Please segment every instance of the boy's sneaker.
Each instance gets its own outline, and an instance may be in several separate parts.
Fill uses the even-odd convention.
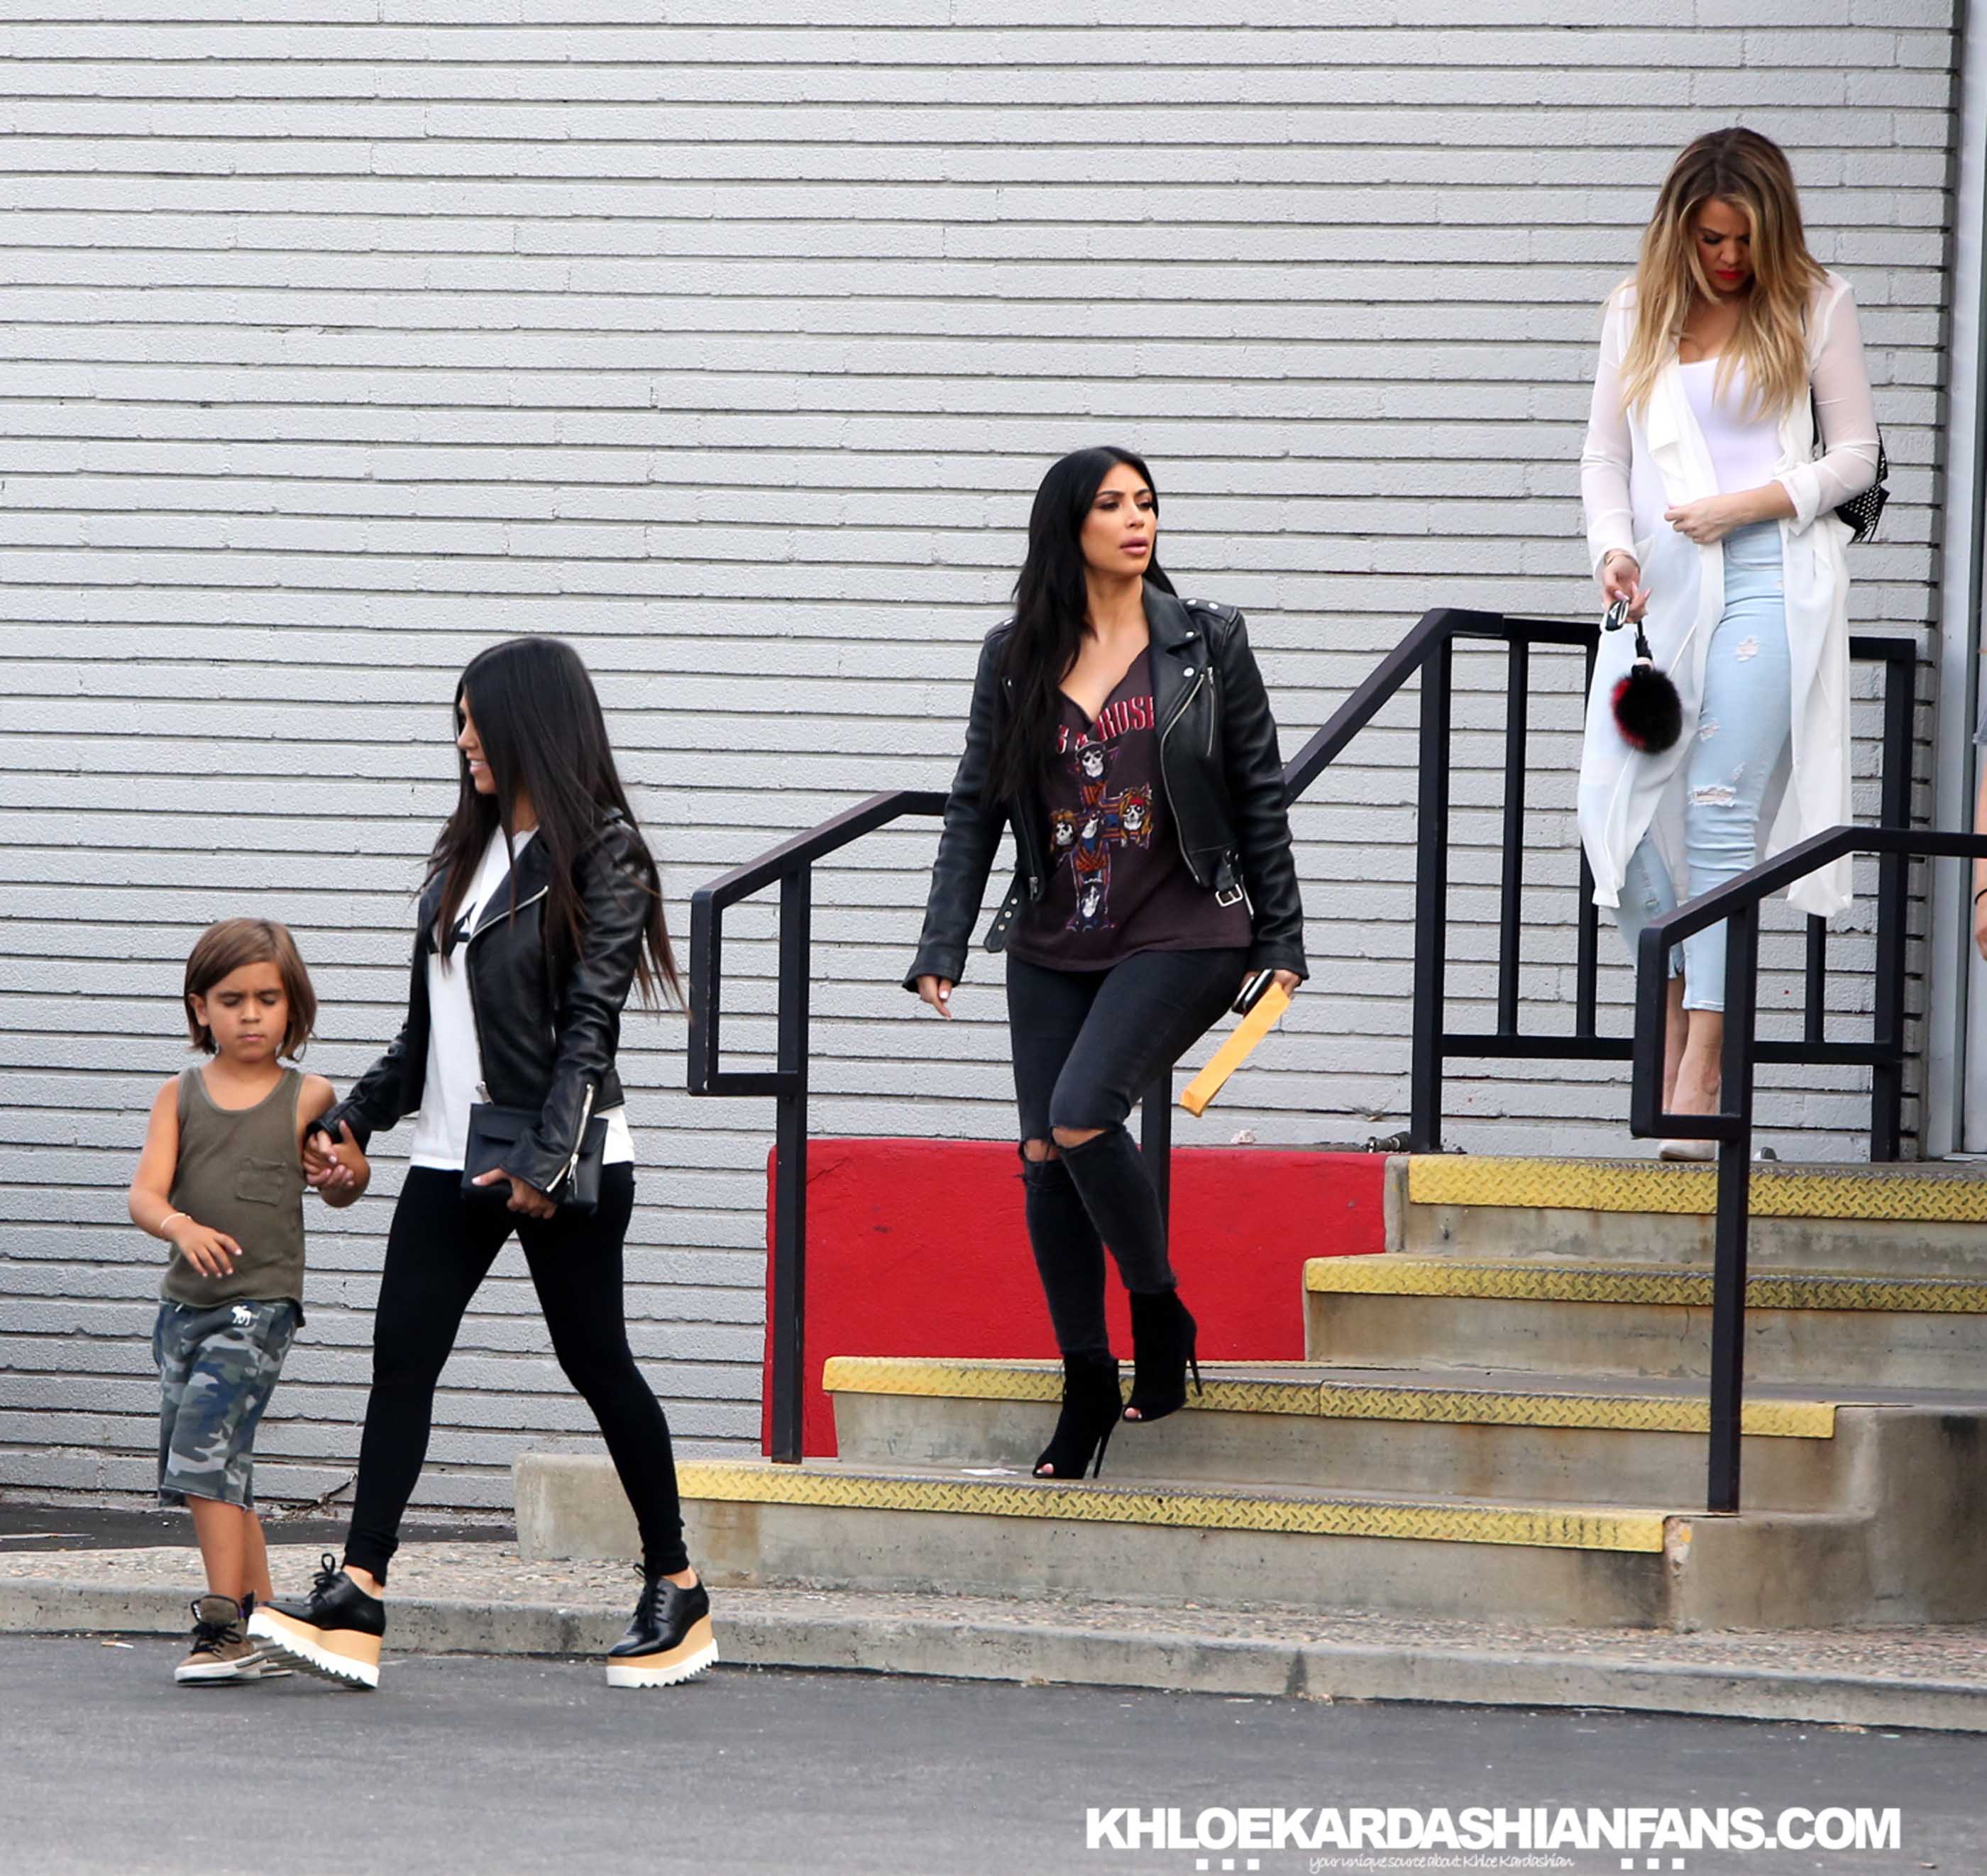
[[[211,1594],[194,1600],[191,1605],[194,1620],[190,1652],[174,1670],[177,1683],[191,1685],[214,1685],[286,1677],[289,1671],[265,1660],[261,1649],[248,1638],[245,1619],[255,1604],[252,1594],[242,1605],[223,1595]]]
[[[309,1597],[301,1601],[278,1602],[256,1608],[248,1619],[248,1633],[268,1656],[345,1686],[376,1689],[385,1621],[383,1602],[365,1591],[342,1571],[334,1555],[325,1553]]]
[[[645,1688],[670,1685],[689,1679],[714,1664],[719,1658],[712,1631],[709,1598],[701,1581],[687,1589],[670,1581],[666,1575],[638,1571],[644,1577],[644,1586],[627,1631],[611,1649],[606,1667],[609,1686]]]

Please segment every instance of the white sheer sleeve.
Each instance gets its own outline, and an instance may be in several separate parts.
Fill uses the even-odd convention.
[[[1591,568],[1597,578],[1604,556],[1617,549],[1633,554],[1634,534],[1630,488],[1632,442],[1628,418],[1622,403],[1621,368],[1625,347],[1625,313],[1619,292],[1607,302],[1588,427],[1581,456],[1581,489]]]
[[[1795,508],[1792,525],[1796,532],[1874,484],[1878,466],[1878,433],[1854,296],[1846,283],[1837,282],[1832,296],[1823,302],[1815,315],[1820,336],[1810,372],[1823,454],[1779,477]]]

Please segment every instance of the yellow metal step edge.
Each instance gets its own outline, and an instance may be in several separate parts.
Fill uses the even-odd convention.
[[[1707,1433],[1710,1421],[1708,1399],[1671,1396],[1571,1395],[1343,1386],[1326,1382],[1321,1392],[1321,1413],[1328,1418],[1618,1431]],[[1742,1432],[1754,1437],[1832,1439],[1835,1430],[1835,1407],[1830,1402],[1749,1400],[1742,1405]]]
[[[1313,1294],[1352,1294],[1709,1307],[1713,1297],[1709,1273],[1557,1265],[1486,1265],[1375,1253],[1306,1260],[1304,1287]],[[1746,1286],[1747,1307],[1952,1314],[1987,1314],[1987,1284],[1947,1278],[1873,1279],[1840,1275],[1790,1274],[1751,1277]]]
[[[1209,1382],[1204,1396],[1189,1393],[1188,1410],[1406,1422],[1689,1432],[1708,1431],[1709,1402],[1686,1397],[1381,1387],[1327,1382],[1275,1383],[1222,1378]],[[823,1386],[827,1392],[928,1398],[1011,1401],[1054,1405],[1060,1399],[1061,1372],[1046,1367],[903,1358],[842,1357],[825,1362]],[[1742,1408],[1742,1430],[1753,1436],[1829,1439],[1834,1435],[1835,1409],[1831,1402],[1753,1400]]]
[[[826,1392],[1056,1403],[1061,1399],[1062,1378],[1061,1368],[927,1358],[832,1357],[825,1363],[823,1386]],[[1210,1378],[1201,1395],[1189,1392],[1189,1407],[1211,1411],[1311,1415],[1319,1412],[1315,1387],[1246,1379]],[[1121,1379],[1121,1392],[1128,1399],[1132,1377],[1127,1363]]]
[[[1513,1159],[1451,1154],[1412,1156],[1408,1166],[1408,1198],[1414,1204],[1709,1215],[1715,1210],[1715,1168],[1542,1159]],[[1803,1170],[1781,1172],[1755,1166],[1748,1189],[1751,1216],[1860,1220],[1874,1222],[1987,1222],[1987,1179]]]
[[[1015,1517],[1165,1527],[1503,1544],[1621,1552],[1661,1553],[1665,1515],[1653,1512],[1475,1506],[1287,1497],[1235,1493],[1120,1488],[1091,1483],[898,1476],[720,1459],[682,1462],[677,1469],[681,1495],[690,1500]]]

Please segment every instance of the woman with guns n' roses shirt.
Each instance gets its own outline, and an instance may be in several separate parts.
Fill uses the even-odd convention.
[[[1016,833],[1017,876],[986,941],[1004,953],[1027,1230],[1064,1368],[1061,1413],[1037,1476],[1074,1479],[1098,1466],[1122,1410],[1118,1365],[1105,1328],[1104,1247],[1108,1243],[1131,1297],[1135,1380],[1123,1418],[1149,1422],[1182,1406],[1196,1329],[1175,1284],[1156,1188],[1125,1125],[1134,1103],[1261,972],[1292,990],[1305,975],[1301,915],[1274,722],[1239,612],[1179,597],[1155,558],[1158,500],[1146,464],[1128,450],[1102,447],[1074,452],[1051,468],[1035,496],[1014,616],[989,634],[978,663],[963,755],[949,793],[923,936],[906,985],[946,1017],[1004,825]]]

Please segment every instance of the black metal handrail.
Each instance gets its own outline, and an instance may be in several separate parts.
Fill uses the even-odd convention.
[[[899,790],[880,793],[695,891],[691,907],[688,1088],[692,1095],[772,1095],[776,1102],[772,1265],[767,1329],[771,1341],[771,1453],[775,1459],[797,1462],[801,1453],[806,1230],[809,1001],[812,867],[815,862],[902,816],[942,815],[946,797],[935,791]],[[729,906],[776,882],[780,888],[776,1065],[771,1071],[724,1071],[721,1066],[722,913]]]
[[[1405,1142],[1411,1151],[1439,1150],[1443,1069],[1450,1055],[1576,1060],[1628,1060],[1631,1041],[1597,1034],[1598,942],[1591,873],[1580,855],[1574,1032],[1570,1035],[1521,1035],[1518,1022],[1530,653],[1534,646],[1584,650],[1583,695],[1590,685],[1599,640],[1598,625],[1527,619],[1446,606],[1429,610],[1284,768],[1286,800],[1296,801],[1410,678],[1422,676],[1410,1122]],[[692,897],[688,1088],[693,1095],[772,1096],[776,1102],[772,1267],[768,1305],[771,1352],[771,1456],[797,1462],[801,1451],[811,869],[815,861],[905,815],[940,815],[945,797],[937,791],[894,791],[876,795],[699,889]],[[1444,1026],[1449,780],[1454,648],[1469,639],[1505,643],[1509,651],[1497,1031],[1489,1034],[1449,1032]],[[725,1071],[721,1065],[722,913],[729,906],[775,882],[781,887],[776,1066],[771,1070]],[[1808,1039],[1801,1044],[1759,1044],[1758,1060],[1875,1063],[1879,1081],[1873,1097],[1872,1156],[1896,1156],[1903,1054],[1824,1042],[1820,1023],[1826,924],[1811,920],[1808,936]],[[1886,665],[1883,819],[1901,825],[1908,815],[1914,643],[1907,639],[1852,638],[1851,656]],[[1171,1072],[1156,1079],[1142,1101],[1141,1143],[1166,1210],[1170,1194]],[[1894,899],[1880,892],[1878,995],[1902,1011],[1902,874]]]
[[[1409,1128],[1404,1143],[1411,1152],[1440,1151],[1445,1067],[1451,1057],[1601,1061],[1630,1060],[1631,1039],[1597,1033],[1599,943],[1593,877],[1583,849],[1580,858],[1573,1033],[1523,1034],[1518,1023],[1528,734],[1529,650],[1535,644],[1579,645],[1587,651],[1583,696],[1591,688],[1599,626],[1555,625],[1477,613],[1430,613],[1394,656],[1417,647],[1416,663],[1429,664],[1421,688],[1419,841],[1418,849]],[[1493,1031],[1450,1031],[1445,1023],[1453,644],[1464,638],[1503,639],[1509,644],[1496,1027]],[[1904,1058],[1901,1033],[1905,904],[1902,862],[1888,862],[1879,876],[1876,994],[1884,1013],[1879,1033],[1894,1042],[1874,1048],[1826,1041],[1823,1032],[1827,922],[1812,917],[1807,925],[1805,1031],[1801,1041],[1760,1044],[1760,1060],[1810,1065],[1873,1065],[1870,1152],[1874,1160],[1896,1159],[1901,1142]],[[1917,646],[1908,638],[1857,635],[1850,639],[1851,659],[1883,666],[1884,713],[1879,825],[1903,827],[1909,822],[1911,735]]]
[[[1978,858],[1987,854],[1987,837],[1925,829],[1839,826],[1799,843],[1730,882],[1649,923],[1638,938],[1630,1128],[1636,1135],[1712,1139],[1718,1142],[1707,1507],[1713,1513],[1739,1510],[1754,1066],[1762,1061],[1816,1058],[1756,1039],[1759,911],[1763,899],[1847,854],[1873,853],[1895,874],[1899,922],[1888,926],[1880,915],[1875,1033],[1871,1045],[1837,1044],[1827,1059],[1870,1064],[1880,1071],[1903,1060],[1901,906],[1908,863],[1913,857]],[[1669,953],[1675,944],[1721,920],[1727,921],[1720,1110],[1712,1115],[1672,1114],[1661,1110]],[[1887,967],[1897,986],[1895,997],[1884,994]]]

